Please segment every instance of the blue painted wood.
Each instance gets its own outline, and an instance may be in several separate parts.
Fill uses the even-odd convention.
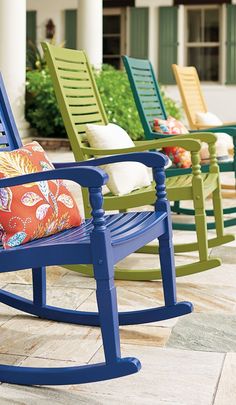
[[[78,227],[16,247],[6,250],[0,247],[0,272],[9,272],[32,267],[33,297],[32,301],[0,289],[0,302],[30,314],[46,319],[84,325],[100,326],[102,334],[105,362],[86,366],[58,368],[37,368],[0,365],[0,382],[31,385],[40,384],[52,385],[86,383],[120,377],[138,372],[141,366],[139,360],[131,357],[121,358],[120,348],[119,325],[147,323],[183,315],[192,312],[192,305],[188,302],[177,302],[169,204],[166,199],[164,166],[167,158],[156,152],[146,152],[121,155],[116,155],[81,163],[57,164],[56,169],[9,178],[0,179],[0,188],[45,180],[60,179],[71,180],[88,189],[93,215]],[[144,310],[123,312],[118,313],[116,291],[114,283],[114,265],[120,260],[158,237],[159,238],[165,305]],[[97,165],[122,161],[138,161],[153,169],[158,199],[154,212],[134,212],[105,215],[103,208],[102,186],[107,182],[108,176]],[[98,308],[98,312],[77,311],[46,305],[46,266],[53,265],[73,264],[89,264],[93,266],[97,289],[96,293]],[[16,149],[22,145],[14,121],[1,76],[0,78],[0,130],[2,134],[2,142],[7,144],[0,151]]]
[[[33,268],[32,270],[32,274],[33,294],[33,301],[34,305],[39,306],[41,307],[46,305],[46,268],[44,267],[41,267],[37,268]]]
[[[9,150],[16,149],[22,146],[22,143],[15,122],[10,105],[8,97],[6,91],[1,73],[0,74],[0,121],[1,127],[0,131],[6,138],[6,144],[5,149],[1,147],[1,151],[5,150]]]
[[[100,326],[99,313],[95,312],[88,312],[71,310],[47,305],[40,308],[39,306],[35,306],[33,302],[29,300],[6,291],[0,290],[0,298],[1,302],[14,308],[45,319],[68,323],[92,326]],[[182,301],[170,306],[164,306],[151,308],[143,310],[119,312],[119,325],[131,325],[155,322],[156,321],[160,321],[184,315],[192,312],[192,305],[188,302],[184,302]]]
[[[113,363],[121,356],[120,351],[119,326],[117,302],[115,285],[114,284],[114,264],[113,253],[111,248],[112,242],[111,234],[106,225],[105,213],[102,207],[103,201],[101,188],[90,188],[89,190],[94,228],[91,237],[91,252],[93,259],[93,264],[94,274],[97,285],[97,289],[96,293],[98,309],[100,315],[99,319],[102,332],[103,345],[105,357],[107,363]],[[108,323],[111,328],[106,328]]]
[[[157,200],[155,206],[155,211],[162,211],[167,212],[166,221],[166,232],[159,236],[159,247],[161,268],[163,285],[165,303],[167,306],[174,305],[176,302],[175,268],[174,261],[174,251],[172,239],[171,211],[169,202],[166,197],[165,178],[165,172],[163,167],[161,168],[154,168],[153,173],[154,179],[156,183],[156,190]]]

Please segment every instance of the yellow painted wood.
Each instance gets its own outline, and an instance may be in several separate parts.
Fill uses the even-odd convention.
[[[204,96],[202,91],[200,82],[198,74],[196,68],[192,66],[183,67],[173,64],[172,67],[176,82],[178,86],[182,101],[185,112],[188,119],[190,128],[193,130],[204,130],[214,128],[214,125],[201,125],[197,124],[196,119],[196,112],[207,112],[208,110]],[[222,126],[218,126],[217,132],[225,132],[229,134],[229,135],[233,135],[232,131],[230,131],[230,127],[232,128],[236,128],[236,122],[225,122]],[[236,159],[234,155],[234,162],[232,163],[232,167],[230,171],[234,172],[236,178]],[[235,199],[236,196],[236,192],[232,193],[226,197]],[[227,188],[223,183],[222,189]],[[223,168],[224,163],[222,163]]]
[[[189,123],[190,129],[198,129],[196,122],[196,112],[207,112],[207,106],[203,94],[201,90],[200,82],[196,68],[191,66],[185,67],[181,67],[173,63],[172,67],[176,82],[178,86],[181,95],[183,106],[187,116]]]

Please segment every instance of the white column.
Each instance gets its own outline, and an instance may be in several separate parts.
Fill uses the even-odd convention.
[[[103,54],[103,0],[78,0],[78,4],[77,37],[77,45],[78,49],[85,50],[88,56],[90,62],[96,69],[100,69],[102,64]]]
[[[23,137],[29,125],[25,120],[24,116],[25,94],[26,50],[26,0],[0,0],[0,67],[11,104],[18,128]]]
[[[179,5],[178,8],[178,36],[177,40],[179,45],[178,44],[177,59],[177,64],[181,65],[182,66],[186,65],[185,54],[185,27],[185,12],[184,7],[183,5]]]
[[[157,72],[158,66],[157,68],[158,56],[158,42],[159,44],[158,37],[158,15],[157,10],[158,10],[155,6],[151,6],[150,8],[149,6],[149,44],[148,57],[152,64],[155,72]]]

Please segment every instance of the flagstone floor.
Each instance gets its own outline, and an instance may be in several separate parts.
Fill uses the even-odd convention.
[[[139,373],[129,377],[99,383],[57,387],[27,387],[5,384],[0,384],[0,405],[8,404],[13,405],[79,404],[174,405],[236,405],[236,241],[223,247],[212,249],[211,254],[222,258],[222,266],[205,272],[186,277],[177,278],[178,299],[193,301],[195,309],[194,313],[184,317],[147,325],[121,327],[122,355],[139,357],[143,367]],[[41,320],[0,304],[0,362],[28,366],[56,366],[86,364],[100,361],[103,357],[100,329]],[[74,309],[92,310],[96,308],[95,299],[95,283],[92,279],[60,267],[47,268],[48,282],[48,303]],[[162,289],[160,281],[144,282],[132,282],[116,281],[120,310],[143,308],[161,304],[162,300]],[[0,287],[28,298],[32,297],[30,269],[16,273],[0,274]],[[135,254],[119,264],[120,266],[139,267],[151,267],[157,265],[157,257]],[[194,233],[174,231],[174,241],[185,241],[194,238]],[[196,252],[176,256],[176,264],[184,263],[196,259]],[[71,152],[57,154],[50,152],[53,161],[72,160]],[[76,196],[81,200],[80,190],[73,187]],[[236,234],[236,227],[228,228],[227,232]],[[224,206],[232,204],[232,200],[224,199]]]

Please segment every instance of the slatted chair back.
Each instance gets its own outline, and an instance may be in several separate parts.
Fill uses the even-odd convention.
[[[156,80],[154,72],[150,61],[141,59],[131,58],[123,55],[123,60],[128,76],[135,101],[139,114],[141,121],[145,134],[145,139],[152,139],[153,122],[155,118],[160,117],[158,118],[167,119],[166,111],[162,99],[160,89]]]
[[[1,73],[0,74],[0,151],[9,151],[15,149],[17,149],[22,146],[22,144],[15,122],[11,109]]]
[[[173,63],[172,67],[173,71],[180,93],[184,109],[186,113],[190,128],[193,129],[198,129],[196,122],[196,112],[207,112],[207,108],[206,104],[201,88],[199,77],[196,68],[191,66],[185,67],[181,67]]]
[[[84,52],[82,51],[66,49],[50,45],[44,42],[42,45],[47,63],[50,69],[58,103],[63,116],[64,122],[76,161],[86,160],[86,158],[81,150],[81,146],[86,142],[85,131],[85,124],[89,123],[105,125],[109,123],[95,82],[93,72]]]

